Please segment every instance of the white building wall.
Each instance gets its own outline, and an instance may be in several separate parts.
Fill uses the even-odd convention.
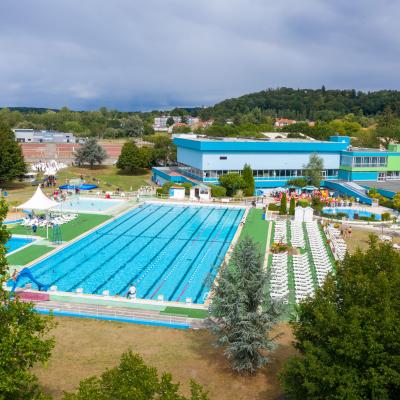
[[[177,148],[177,161],[185,164],[199,169],[203,169],[203,153],[200,152],[195,150],[178,147]]]
[[[178,147],[178,161],[186,164],[195,166],[197,168],[205,170],[241,170],[247,162],[253,170],[284,169],[302,169],[309,161],[311,153],[241,153],[237,152],[233,153],[203,153],[202,160],[196,160],[197,165],[193,165],[194,154],[184,158],[187,161],[181,161]],[[324,169],[338,169],[340,164],[340,154],[329,154],[319,153],[318,155],[324,159]],[[226,157],[226,160],[221,160],[220,157]]]

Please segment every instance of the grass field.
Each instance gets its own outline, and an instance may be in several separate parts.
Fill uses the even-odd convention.
[[[93,214],[79,214],[77,218],[65,224],[61,225],[61,235],[63,241],[68,241],[75,238],[83,233],[104,222],[112,217],[107,215]],[[22,235],[33,234],[30,228],[25,227],[20,225],[17,225],[9,229],[12,234],[20,234]],[[40,227],[34,235],[46,237],[46,228]],[[52,228],[49,228],[49,238],[51,241],[52,235]]]
[[[83,175],[85,180],[89,183],[94,182],[94,178],[99,179],[99,186],[101,190],[114,190],[118,187],[124,191],[137,190],[139,187],[149,185],[151,174],[149,170],[142,170],[136,175],[126,175],[120,174],[115,166],[99,166],[93,168],[69,167],[60,171],[57,175],[59,185],[65,184],[67,179],[78,178]],[[11,207],[16,206],[29,199],[37,188],[30,183],[22,182],[14,182],[2,188],[8,191],[7,201]],[[52,194],[55,188],[44,188],[45,193]]]
[[[58,325],[53,332],[56,339],[56,345],[49,363],[45,366],[38,366],[34,368],[44,389],[56,399],[61,399],[63,391],[73,391],[81,379],[103,372],[107,368],[115,366],[119,361],[120,355],[129,348],[143,356],[146,362],[158,368],[159,372],[168,371],[172,373],[174,381],[181,381],[183,390],[187,393],[189,379],[194,379],[203,385],[209,392],[209,400],[275,400],[282,394],[277,376],[285,359],[296,352],[291,345],[292,339],[290,328],[286,325],[279,326],[277,331],[283,333],[277,350],[273,355],[270,364],[256,375],[249,377],[241,377],[231,372],[229,365],[221,350],[212,345],[213,339],[207,331],[187,331],[112,322],[66,318],[57,318]]]

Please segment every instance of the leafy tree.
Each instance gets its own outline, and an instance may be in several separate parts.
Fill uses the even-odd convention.
[[[191,390],[191,396],[188,398],[179,393],[179,383],[175,384],[172,381],[172,376],[168,373],[163,373],[159,379],[156,368],[147,366],[138,354],[133,354],[130,350],[122,355],[120,363],[117,367],[107,370],[98,377],[93,376],[82,381],[81,382],[76,393],[66,393],[63,400],[91,400],[95,399],[100,400],[153,400],[208,400],[207,394],[202,387],[193,381],[190,382]]]
[[[242,189],[245,187],[245,183],[242,176],[236,173],[229,173],[219,177],[219,181],[221,185],[225,188],[228,196],[233,196],[236,192],[237,190]]]
[[[131,174],[140,169],[148,167],[151,155],[143,148],[138,148],[133,142],[129,141],[122,146],[121,153],[116,164],[117,168]]]
[[[75,153],[75,162],[79,165],[89,164],[92,169],[95,163],[100,164],[107,158],[107,154],[103,147],[98,143],[96,138],[89,138]]]
[[[282,195],[279,210],[279,214],[282,215],[286,215],[287,213],[287,196],[285,191]]]
[[[162,165],[164,166],[172,164],[176,161],[176,147],[168,136],[164,135],[153,135],[145,137],[144,136],[144,140],[148,141],[154,144],[152,156],[153,158],[153,163],[156,165]]]
[[[293,197],[291,197],[290,200],[289,211],[289,215],[294,215],[295,213],[295,206],[296,206],[295,202],[295,198]]]
[[[321,213],[324,206],[324,204],[321,200],[319,196],[313,196],[311,200],[311,207],[315,210],[317,214],[319,214]]]
[[[13,131],[6,127],[0,125],[0,184],[5,184],[3,183],[9,182],[26,172],[26,167],[21,149],[15,139]]]
[[[290,180],[286,183],[289,185],[291,185],[302,188],[303,187],[307,185],[307,180],[303,178],[297,178]]]
[[[173,125],[174,125],[175,122],[173,117],[171,116],[169,117],[168,118],[166,122],[166,125],[169,127]]]
[[[400,142],[400,121],[393,112],[391,108],[387,106],[384,110],[378,121],[378,126],[376,130],[376,135],[381,141],[386,149],[392,141],[396,142]]]
[[[319,157],[317,153],[314,153],[310,155],[310,156],[308,164],[303,166],[304,170],[304,175],[308,182],[312,185],[316,187],[320,187],[320,182],[322,179],[322,172],[324,167],[323,162],[323,158]]]
[[[33,311],[32,304],[19,301],[17,297],[13,298],[8,291],[2,289],[5,282],[9,279],[5,245],[10,236],[3,222],[7,213],[7,206],[5,200],[1,197],[0,202],[0,322],[0,399],[39,399],[44,397],[37,384],[37,379],[31,370],[34,365],[48,360],[55,341],[47,335],[54,324],[51,317],[43,317]]]
[[[400,399],[400,299],[398,295],[400,284],[400,253],[392,248],[392,244],[382,243],[378,244],[376,237],[370,237],[370,248],[364,254],[360,249],[353,255],[347,255],[344,261],[337,268],[335,277],[328,277],[322,288],[317,291],[315,296],[300,304],[298,312],[298,322],[292,322],[295,338],[295,346],[300,354],[287,361],[281,377],[285,391],[289,399],[355,399]]]
[[[253,373],[268,362],[267,352],[272,351],[275,347],[275,340],[277,336],[271,336],[271,330],[277,322],[280,314],[280,308],[276,303],[268,302],[265,293],[265,288],[267,276],[263,268],[263,262],[258,245],[247,235],[235,248],[230,264],[223,268],[218,283],[214,288],[214,295],[211,307],[211,317],[208,321],[208,326],[217,337],[217,344],[224,348],[224,353],[230,361],[233,370],[240,373]]]
[[[242,175],[244,183],[244,192],[245,196],[252,196],[254,195],[255,187],[253,172],[249,164],[245,164],[242,173]]]
[[[222,186],[215,185],[211,185],[211,196],[214,197],[225,197],[226,195],[226,188]]]
[[[142,120],[139,116],[135,115],[134,115],[129,118],[123,119],[122,122],[121,127],[127,136],[134,137],[138,137],[143,135],[144,133],[144,125]]]

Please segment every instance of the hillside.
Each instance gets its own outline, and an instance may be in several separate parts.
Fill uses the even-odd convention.
[[[213,118],[233,118],[238,115],[245,114],[257,108],[272,117],[284,117],[299,120],[329,120],[341,117],[350,113],[367,116],[374,116],[382,112],[386,106],[390,106],[396,114],[400,116],[400,91],[392,90],[383,90],[372,92],[365,92],[352,90],[327,90],[323,87],[319,90],[283,88],[271,89],[249,94],[236,98],[228,99],[202,110],[200,114],[204,119]]]

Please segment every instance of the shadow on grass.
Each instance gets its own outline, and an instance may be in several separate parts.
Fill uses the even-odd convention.
[[[206,361],[209,366],[218,369],[221,374],[225,375],[227,379],[234,381],[238,384],[243,387],[243,390],[251,389],[255,391],[251,395],[253,400],[275,400],[284,399],[279,376],[285,362],[289,357],[293,356],[297,353],[292,345],[292,339],[289,326],[285,324],[277,328],[277,332],[282,332],[282,336],[278,341],[278,345],[275,351],[269,354],[269,363],[253,375],[240,375],[232,370],[228,360],[224,355],[224,351],[222,347],[218,347],[214,345],[216,339],[214,335],[206,330],[200,330],[195,332],[196,338],[191,342],[192,348],[200,358]]]

